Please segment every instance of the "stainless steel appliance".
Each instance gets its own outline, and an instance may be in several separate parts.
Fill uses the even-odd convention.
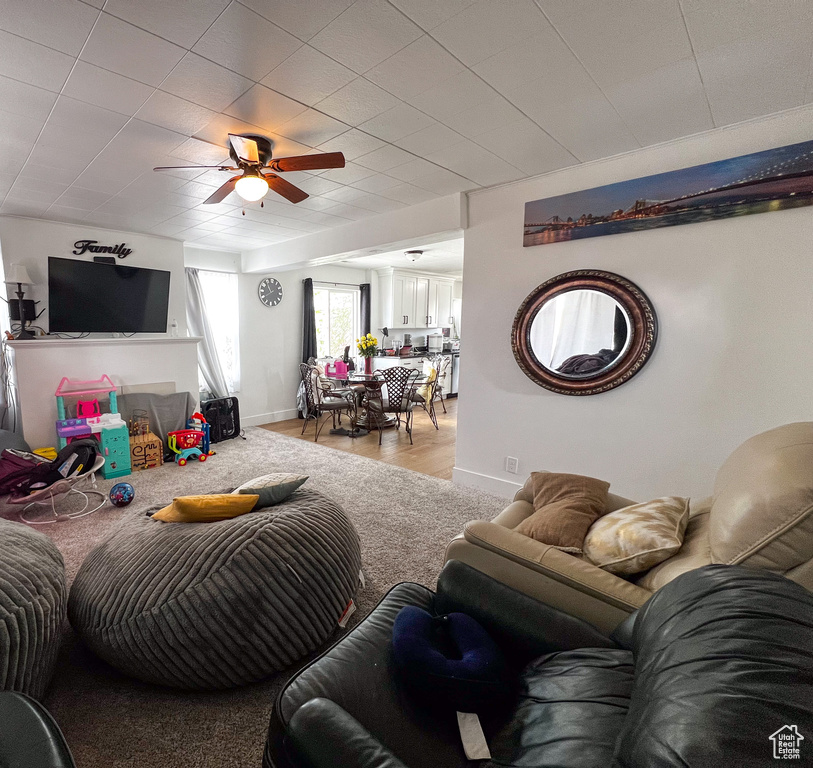
[[[442,334],[428,334],[427,339],[428,353],[440,353],[443,349],[443,342],[444,338]]]
[[[408,333],[404,334],[403,346],[407,346],[412,344],[412,335]]]
[[[448,394],[453,395],[457,395],[459,392],[459,363],[460,359],[458,354],[452,355],[451,370],[451,383],[448,389]]]

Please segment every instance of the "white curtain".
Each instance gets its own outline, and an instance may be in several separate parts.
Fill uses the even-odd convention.
[[[547,367],[554,370],[570,357],[577,354],[596,354],[601,348],[613,348],[615,310],[616,302],[610,297],[597,291],[581,290],[566,293],[558,296],[544,306],[535,319],[531,329],[531,347],[539,360]]]
[[[217,348],[207,316],[205,303],[198,270],[194,268],[186,268],[187,308],[187,322],[190,335],[202,337],[201,341],[198,345],[198,363],[205,382],[212,395],[217,398],[225,397],[229,395],[227,384],[220,361]]]

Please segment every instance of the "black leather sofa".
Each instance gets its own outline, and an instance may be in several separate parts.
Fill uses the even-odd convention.
[[[799,765],[813,760],[813,595],[802,587],[777,575],[735,566],[708,566],[685,574],[664,587],[608,637],[590,625],[521,594],[456,561],[450,561],[440,575],[436,594],[418,584],[397,584],[361,624],[285,684],[274,706],[263,763],[266,768],[455,768],[482,764],[467,761],[461,746],[455,712],[424,705],[411,695],[394,668],[390,641],[392,624],[401,607],[414,604],[438,615],[460,610],[476,618],[500,645],[516,673],[516,693],[502,710],[480,716],[493,759],[485,765],[531,768],[628,768],[762,766],[774,764],[772,735],[789,725],[802,735]]]
[[[76,768],[69,749],[59,728],[47,710],[34,699],[19,693],[7,691],[0,691],[0,767],[5,768]]]

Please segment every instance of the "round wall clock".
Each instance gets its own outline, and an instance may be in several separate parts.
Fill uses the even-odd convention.
[[[274,278],[266,277],[259,283],[258,290],[258,294],[260,299],[263,304],[269,307],[276,306],[283,300],[283,288],[279,281]]]

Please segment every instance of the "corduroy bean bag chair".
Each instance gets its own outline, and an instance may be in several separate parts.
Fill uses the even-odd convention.
[[[53,674],[61,640],[61,626],[66,613],[67,591],[63,558],[51,539],[21,523],[0,519],[0,689],[20,692],[35,698],[41,698]]]
[[[331,635],[359,584],[360,548],[357,533],[340,506],[318,491],[302,488],[280,504],[226,520],[204,523],[162,523],[140,514],[125,520],[118,529],[87,556],[71,588],[68,611],[71,624],[86,644],[104,660],[129,675],[151,683],[185,689],[219,689],[251,683],[288,666],[318,647]]]

